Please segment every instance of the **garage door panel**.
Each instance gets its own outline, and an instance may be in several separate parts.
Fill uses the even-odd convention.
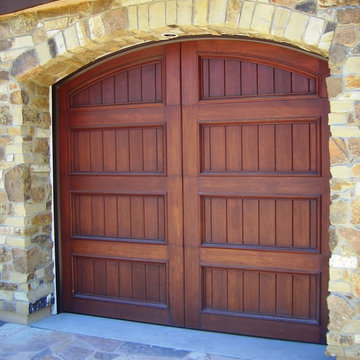
[[[158,59],[154,61],[147,61],[143,64],[137,65],[125,64],[125,69],[119,68],[115,73],[97,81],[93,82],[89,85],[76,91],[70,97],[71,108],[77,108],[82,107],[118,104],[149,102],[160,102],[162,99],[162,59]]]
[[[164,174],[166,160],[165,153],[165,130],[164,126],[149,126],[145,127],[128,127],[112,129],[89,129],[73,130],[71,133],[71,146],[72,160],[70,165],[72,174],[82,173],[93,174],[105,173],[118,174],[118,173],[125,174],[145,173]]]
[[[317,250],[319,245],[320,198],[316,197],[306,198],[270,197],[255,197],[213,196],[205,195],[201,197],[201,214],[202,244],[240,245],[250,245],[254,246],[288,248],[302,250]]]
[[[244,122],[238,123],[234,122],[230,123],[203,124],[199,125],[199,130],[201,146],[200,164],[202,173],[222,172],[239,173],[280,174],[319,174],[319,140],[318,133],[319,119],[288,119],[275,121],[267,120],[254,120],[250,123]]]
[[[166,241],[166,215],[166,199],[164,195],[154,196],[104,194],[93,194],[73,193],[72,196],[72,220],[73,236],[96,237],[116,239],[147,240]]]
[[[274,318],[281,318],[282,321],[294,321],[307,322],[313,324],[318,324],[319,320],[319,314],[316,302],[311,301],[319,292],[319,274],[302,274],[292,273],[270,272],[229,268],[221,268],[206,266],[202,266],[202,286],[204,297],[202,311],[206,311],[208,314],[213,313],[229,314],[233,316],[250,315],[265,316]]]
[[[280,64],[271,66],[261,63],[261,59],[255,59],[237,58],[229,54],[226,58],[201,55],[199,59],[201,69],[200,72],[201,76],[200,85],[202,90],[201,95],[201,99],[208,99],[225,97],[243,97],[254,96],[261,97],[267,95],[291,95],[316,94],[316,86],[317,80],[313,74],[300,74],[280,68]]]

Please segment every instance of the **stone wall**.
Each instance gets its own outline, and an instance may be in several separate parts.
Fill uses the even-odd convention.
[[[64,77],[100,57],[135,45],[164,40],[169,33],[177,36],[222,35],[236,35],[288,44],[328,58],[331,75],[327,80],[331,111],[329,118],[332,136],[329,141],[332,178],[331,182],[330,241],[332,251],[328,303],[330,314],[328,341],[328,353],[343,359],[360,358],[360,128],[360,6],[358,0],[171,0],[158,1],[129,0],[64,0],[0,17],[0,283],[0,319],[22,322],[27,322],[48,312],[52,302],[54,267],[52,256],[51,218],[52,190],[50,175],[51,115],[49,109],[49,87]]]

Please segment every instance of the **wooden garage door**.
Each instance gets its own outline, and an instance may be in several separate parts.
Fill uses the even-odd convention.
[[[160,46],[117,57],[96,66],[59,86],[59,142],[63,311],[69,311],[202,329],[313,342],[324,342],[327,322],[326,302],[328,271],[328,252],[329,162],[327,150],[328,129],[327,122],[328,105],[324,83],[327,72],[325,63],[313,57],[273,45],[231,40],[202,40]]]

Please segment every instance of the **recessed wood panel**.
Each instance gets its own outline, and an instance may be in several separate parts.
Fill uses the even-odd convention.
[[[72,153],[71,172],[76,173],[150,173],[163,174],[165,166],[164,141],[164,127],[136,127],[132,128],[74,130],[72,133]]]
[[[232,315],[251,315],[266,316],[291,320],[291,321],[302,320],[309,321],[312,323],[318,323],[318,304],[315,300],[319,290],[319,278],[317,274],[290,274],[278,272],[248,270],[227,268],[217,268],[204,266],[202,269],[203,277],[202,283],[203,291],[203,311],[212,312],[227,312]]]
[[[150,103],[161,102],[162,98],[162,83],[161,61],[150,63],[123,70],[104,78],[70,96],[71,107],[74,108],[90,106],[106,106],[118,104],[135,103]]]
[[[265,96],[301,95],[316,94],[316,79],[311,75],[306,76],[276,67],[259,63],[235,59],[211,58],[201,58],[201,99],[208,99],[234,97]]]
[[[320,207],[318,198],[303,198],[299,199],[279,198],[257,198],[235,197],[222,197],[202,196],[202,215],[203,243],[208,244],[257,246],[315,250],[318,245],[318,223]]]
[[[150,240],[165,241],[165,196],[156,196],[97,194],[78,194],[74,193],[72,197],[73,209],[73,236],[79,236],[100,238],[119,239]]]
[[[167,301],[166,264],[162,263],[151,263],[121,260],[115,259],[107,259],[79,256],[73,256],[74,270],[74,296],[97,297],[107,298],[110,301],[114,301],[141,302],[166,305]]]
[[[210,172],[219,172],[258,173],[275,174],[284,173],[296,175],[305,173],[310,174],[318,174],[319,170],[317,163],[318,154],[317,121],[313,120],[303,120],[274,122],[263,120],[263,122],[220,124],[206,124],[200,125],[201,147],[201,171],[205,173]]]

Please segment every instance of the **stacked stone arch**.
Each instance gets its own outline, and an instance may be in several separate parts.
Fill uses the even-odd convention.
[[[330,318],[328,341],[328,352],[342,358],[358,358],[360,351],[360,327],[357,319],[360,294],[360,273],[358,269],[360,254],[360,129],[360,8],[357,0],[265,0],[261,1],[235,0],[172,0],[156,1],[134,0],[108,0],[80,1],[67,0],[32,8],[16,13],[0,16],[0,270],[0,318],[24,323],[48,312],[53,298],[54,266],[53,262],[52,205],[53,197],[51,173],[51,134],[50,87],[58,81],[100,58],[113,53],[170,39],[167,34],[177,36],[179,40],[196,36],[229,36],[246,38],[257,41],[271,41],[279,45],[290,46],[328,59],[331,75],[327,80],[331,112],[328,117],[332,135],[329,142],[332,179],[331,186],[330,232],[332,252],[330,264],[329,304]]]

